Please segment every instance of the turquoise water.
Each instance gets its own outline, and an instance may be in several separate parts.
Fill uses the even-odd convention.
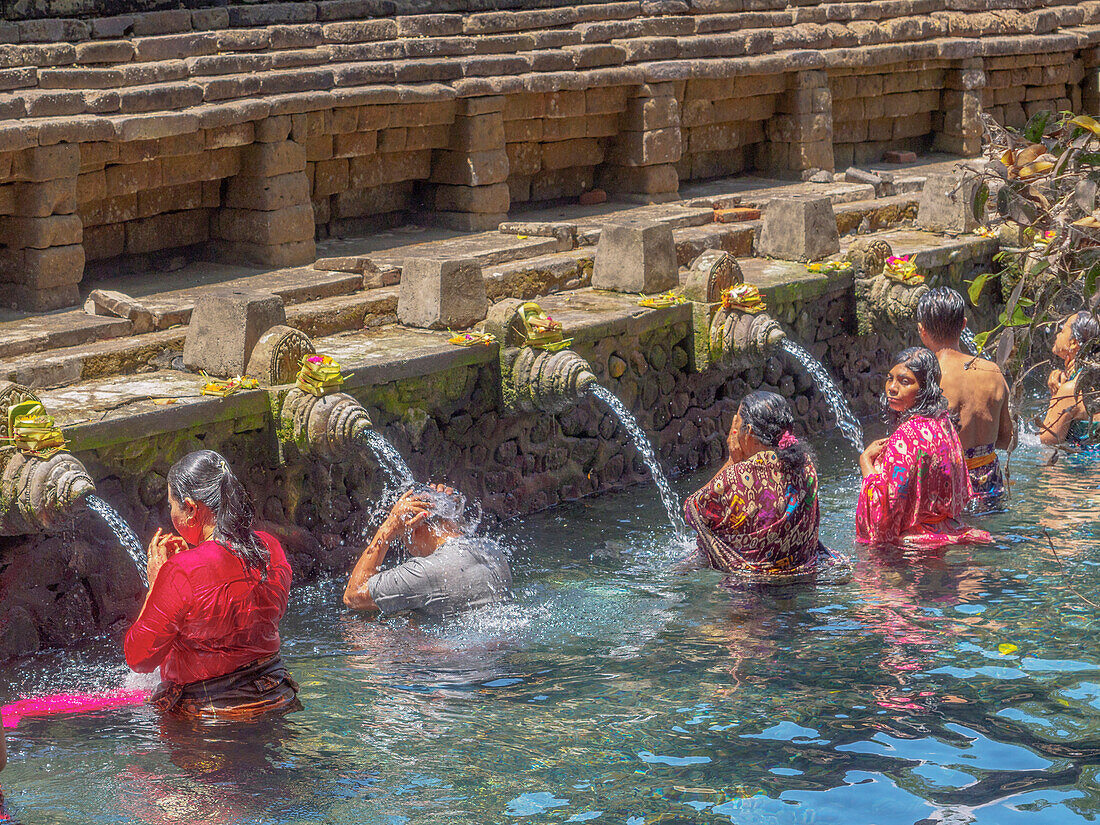
[[[283,626],[285,655],[302,687],[303,712],[260,724],[199,727],[161,721],[144,707],[60,720],[24,720],[10,738],[11,763],[1,776],[9,817],[24,823],[497,823],[501,822],[686,823],[1067,823],[1092,821],[1100,808],[1100,658],[1094,624],[1100,597],[1100,543],[1094,529],[1100,465],[1076,458],[1045,467],[1034,443],[1014,456],[1015,510],[980,521],[1001,536],[996,547],[904,556],[853,551],[851,514],[859,480],[849,446],[838,440],[820,443],[825,540],[857,557],[851,583],[768,591],[722,589],[716,573],[677,566],[683,556],[653,486],[587,501],[504,527],[513,555],[517,601],[442,625],[414,625],[405,620],[367,621],[340,606],[341,581],[326,581],[296,590]],[[116,648],[105,642],[75,653],[50,653],[0,673],[0,703],[24,693],[117,686],[126,674]],[[699,476],[674,482],[680,496],[704,480]]]

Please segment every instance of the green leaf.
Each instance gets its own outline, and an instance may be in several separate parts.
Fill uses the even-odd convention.
[[[1012,314],[1011,318],[1008,318],[1005,312],[1001,313],[998,318],[998,322],[1005,327],[1026,326],[1031,324],[1032,319],[1024,312],[1024,307],[1020,305],[1025,299],[1020,299]]]
[[[972,280],[968,289],[968,295],[972,305],[977,306],[981,293],[986,283],[993,275],[993,273],[981,273]]]
[[[1032,143],[1040,143],[1045,133],[1047,125],[1051,118],[1052,114],[1050,111],[1041,111],[1032,116],[1025,127],[1023,136]]]
[[[1086,296],[1091,296],[1095,293],[1098,278],[1100,278],[1100,260],[1089,269],[1085,275],[1084,282],[1084,287]]]
[[[975,193],[972,205],[974,218],[980,223],[985,223],[985,212],[990,193],[988,185],[982,183]]]
[[[974,343],[979,353],[983,351],[992,331],[984,331],[974,335]]]
[[[1092,153],[1083,153],[1077,156],[1077,160],[1081,163],[1096,166],[1100,166],[1100,153],[1090,152]]]

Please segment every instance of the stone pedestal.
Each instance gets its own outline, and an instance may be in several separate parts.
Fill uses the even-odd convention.
[[[982,58],[973,58],[960,61],[958,67],[946,72],[945,88],[942,94],[942,111],[933,114],[933,124],[935,134],[933,148],[938,151],[970,157],[980,155],[981,149],[982,127],[980,117],[982,108],[981,91],[986,85],[986,77]]]
[[[409,326],[433,329],[465,329],[484,319],[488,311],[488,302],[481,267],[475,260],[444,260],[424,258],[406,258],[403,264],[397,309],[398,321]]]
[[[494,229],[506,219],[510,203],[510,193],[507,183],[510,167],[506,151],[503,115],[504,96],[459,99],[455,119],[450,129],[447,148],[434,151],[430,181],[435,185],[431,194],[434,222],[452,228],[467,231],[485,231]]]
[[[773,199],[764,211],[762,228],[757,245],[758,254],[778,259],[807,262],[822,259],[839,252],[839,238],[835,216],[830,198],[818,196],[792,196]]]
[[[286,323],[285,308],[281,298],[270,293],[248,290],[222,289],[205,294],[197,300],[190,319],[183,352],[184,363],[187,368],[219,377],[229,377],[244,375],[252,352],[260,338],[271,328]]]
[[[76,213],[76,192],[80,161],[79,147],[75,144],[59,144],[52,146],[31,148],[16,154],[12,164],[11,178],[15,181],[12,216],[0,219],[0,281],[4,304],[26,310],[43,311],[77,304],[79,299],[78,285],[82,277],[85,262],[82,221]]]
[[[975,174],[961,176],[953,175],[930,175],[924,185],[918,210],[917,227],[935,232],[970,233],[979,226],[974,208],[977,192],[983,184]]]
[[[790,74],[786,91],[778,97],[775,116],[766,124],[767,145],[764,152],[764,162],[770,171],[795,177],[801,177],[810,170],[834,171],[832,97],[826,72],[817,70],[808,70]]]
[[[653,83],[633,88],[621,121],[622,129],[615,138],[605,164],[600,167],[599,184],[608,192],[636,196],[632,199],[648,202],[664,202],[678,198],[678,176],[675,165],[680,159],[683,150],[680,111],[674,83]]]
[[[656,293],[672,289],[678,285],[678,271],[676,251],[671,228],[668,224],[639,221],[603,225],[595,259],[592,282],[594,288],[633,293]]]
[[[285,131],[279,118],[270,118],[256,127],[257,142],[242,149],[240,172],[228,181],[223,208],[214,216],[211,228],[218,256],[223,260],[275,266],[287,266],[311,263],[316,257],[314,239],[315,227],[309,182],[306,172],[306,154],[303,146],[286,138],[291,122],[287,117]]]

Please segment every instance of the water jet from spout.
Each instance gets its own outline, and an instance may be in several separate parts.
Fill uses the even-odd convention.
[[[654,449],[635,418],[618,397],[609,390],[598,384],[591,384],[589,392],[609,407],[627,432],[641,455],[657,487],[666,512],[678,539],[683,537],[685,533],[680,514],[681,510],[680,503],[672,492],[670,485],[658,462]]]
[[[851,411],[841,391],[824,366],[810,352],[788,337],[783,337],[780,347],[802,365],[824,396],[844,436],[858,452],[863,452],[864,434],[861,424]]]
[[[136,534],[127,522],[107,502],[92,493],[86,497],[85,501],[89,509],[101,517],[111,529],[132,560],[143,584],[147,589],[149,585],[147,574],[147,554]]]

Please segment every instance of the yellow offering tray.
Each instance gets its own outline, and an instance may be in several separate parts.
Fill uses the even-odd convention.
[[[573,340],[564,338],[562,324],[549,317],[536,302],[528,302],[521,307],[520,314],[524,327],[524,345],[549,351],[556,351],[567,348]]]
[[[40,402],[29,400],[11,406],[8,410],[7,421],[9,435],[5,440],[26,455],[46,459],[67,447],[66,441],[60,429],[56,426],[52,417],[48,415]]]
[[[678,305],[686,302],[686,298],[671,291],[659,295],[643,297],[638,301],[638,305],[647,308],[664,308]]]
[[[327,355],[305,355],[301,362],[301,368],[296,379],[296,386],[301,390],[317,397],[321,397],[339,388],[350,375],[341,375],[340,364]]]
[[[810,263],[806,265],[806,271],[813,273],[845,272],[852,269],[852,263],[844,260],[831,260],[832,261]]]
[[[495,336],[490,333],[485,332],[455,333],[447,341],[455,346],[470,347],[481,345],[488,346],[496,342]]]
[[[251,378],[238,376],[222,382],[216,381],[208,381],[201,390],[201,395],[206,396],[227,397],[242,389],[256,389],[259,385],[258,380]],[[203,376],[207,377],[204,372]]]
[[[766,302],[757,287],[752,284],[745,283],[729,287],[722,292],[722,307],[727,310],[736,309],[751,314],[757,314],[766,310]]]
[[[902,283],[911,284],[919,284],[924,282],[924,276],[918,272],[916,265],[909,257],[893,256],[887,259],[882,273],[887,277]]]

